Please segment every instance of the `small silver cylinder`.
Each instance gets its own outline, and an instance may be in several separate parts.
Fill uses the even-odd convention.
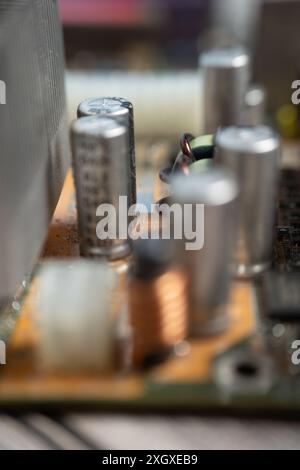
[[[241,124],[245,105],[245,96],[249,85],[250,75],[250,61],[249,56],[243,48],[237,47],[231,47],[229,48],[213,49],[205,52],[200,56],[199,63],[203,78],[203,105],[204,133],[215,133],[218,127],[223,127],[237,124]]]
[[[265,122],[266,93],[265,89],[260,86],[252,85],[247,91],[245,98],[245,103],[244,116],[242,121],[242,125],[249,126],[254,126],[263,125]]]
[[[236,272],[239,277],[250,277],[261,272],[269,266],[271,258],[274,227],[274,221],[276,201],[280,146],[279,138],[272,129],[266,126],[257,126],[255,127],[231,127],[219,130],[216,137],[216,144],[215,161],[231,169],[234,173],[240,188],[238,220],[238,247],[236,255]]]
[[[235,223],[236,201],[238,193],[238,189],[234,179],[229,171],[221,168],[210,168],[188,176],[182,175],[173,180],[173,188],[172,203],[180,204],[183,209],[184,227],[193,223],[193,228],[199,236],[202,229],[204,237],[203,248],[195,250],[187,250],[186,239],[178,241],[179,245],[177,252],[181,263],[186,270],[189,282],[190,325],[189,330],[191,335],[203,335],[216,334],[226,329],[229,324],[227,312],[227,306],[230,290],[231,268],[230,264],[235,241]],[[195,215],[200,207],[204,207],[204,217],[200,224]],[[192,205],[193,209],[188,212],[186,204]]]
[[[71,134],[73,158],[73,166],[76,192],[81,256],[89,257],[106,257],[112,260],[125,256],[129,251],[129,245],[126,237],[127,232],[120,237],[119,215],[127,222],[128,181],[126,167],[128,148],[128,136],[126,128],[113,119],[100,116],[91,116],[78,119],[72,125]],[[104,204],[110,204],[115,210],[115,215],[113,209],[107,213],[97,213],[97,208]],[[100,221],[107,217],[107,226],[102,229],[102,225],[98,225]],[[104,228],[108,235],[106,239],[101,235]],[[120,203],[119,196],[125,196],[124,204]],[[114,231],[114,225],[116,229],[114,233],[109,233],[110,228]],[[98,236],[100,230],[101,240]]]
[[[124,98],[116,97],[104,97],[100,98],[88,99],[80,103],[78,107],[77,114],[78,118],[86,116],[100,115],[104,117],[113,117],[121,124],[126,127],[128,134],[128,156],[127,169],[129,188],[129,193],[130,197],[129,201],[130,205],[136,204],[136,172],[135,149],[134,124],[133,104]]]
[[[262,14],[263,3],[262,0],[209,0],[209,5],[211,24],[211,28],[219,44],[237,43],[242,44],[252,51],[255,50],[259,36],[259,31],[260,21]]]

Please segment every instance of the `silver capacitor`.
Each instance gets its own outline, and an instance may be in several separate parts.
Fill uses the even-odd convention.
[[[245,127],[235,126],[224,129],[220,129],[216,137],[215,162],[231,169],[234,173],[240,188],[238,219],[238,244],[236,256],[236,274],[240,277],[250,277],[266,269],[269,265],[271,260],[273,236],[273,229],[276,203],[280,147],[279,138],[270,127],[264,126]]]
[[[129,193],[130,196],[129,201],[129,205],[133,205],[136,204],[136,172],[135,149],[134,122],[133,106],[131,102],[123,98],[117,97],[102,97],[98,98],[94,98],[85,100],[79,104],[77,112],[78,118],[86,116],[99,115],[106,117],[113,117],[121,124],[127,128],[128,134],[128,158],[126,175],[128,173]]]
[[[91,116],[78,119],[73,123],[71,130],[74,175],[76,192],[81,255],[87,257],[106,257],[111,260],[120,258],[129,253],[129,246],[127,238],[127,227],[120,226],[119,221],[121,220],[123,225],[127,223],[128,182],[126,169],[128,152],[128,136],[127,129],[114,119],[100,116]],[[106,212],[104,204],[114,208]],[[106,218],[107,223],[102,226],[100,222]],[[125,197],[120,200],[120,195]],[[99,212],[99,206],[103,209]],[[104,232],[109,233],[107,237]]]
[[[263,5],[263,0],[210,0],[208,3],[208,7],[210,11],[210,18],[211,30],[214,34],[216,41],[228,44],[229,40],[231,44],[237,42],[246,46],[249,50],[254,50],[259,38],[259,32],[260,20],[262,15]]]
[[[183,209],[184,231],[185,235],[187,228],[192,226],[198,237],[204,236],[202,249],[193,250],[189,249],[186,238],[178,241],[179,246],[177,251],[179,260],[185,269],[189,280],[189,296],[190,312],[189,329],[191,336],[216,334],[226,329],[229,324],[227,307],[230,290],[231,270],[230,264],[235,241],[235,217],[238,189],[235,180],[229,170],[221,168],[208,168],[187,176],[182,175],[175,178],[172,184],[172,203],[180,204]],[[204,218],[199,217],[201,206],[204,210]],[[192,206],[192,210],[187,210],[187,204]],[[196,211],[200,211],[196,217]]]
[[[218,127],[223,127],[237,124],[241,124],[244,111],[244,102],[250,79],[250,58],[246,51],[240,47],[228,47],[208,50],[202,53],[199,60],[199,64],[203,79],[203,107],[204,133],[214,133]]]

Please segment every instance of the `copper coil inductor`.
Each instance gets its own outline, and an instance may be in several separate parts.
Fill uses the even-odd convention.
[[[135,260],[130,286],[130,318],[132,329],[132,364],[137,367],[152,365],[168,357],[172,350],[186,338],[188,325],[187,280],[182,272],[174,268],[170,268],[169,258],[170,250],[166,249],[167,244],[161,240],[140,240],[134,248]]]

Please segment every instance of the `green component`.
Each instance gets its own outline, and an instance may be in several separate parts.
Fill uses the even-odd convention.
[[[193,150],[198,147],[211,147],[213,146],[213,142],[214,136],[213,134],[209,135],[206,135],[197,137],[190,142],[191,147]]]
[[[201,136],[197,137],[190,142],[190,145],[196,160],[209,159],[213,158],[214,144],[214,135],[203,135],[205,136]]]
[[[190,165],[189,168],[190,173],[199,173],[206,170],[206,169],[211,168],[213,164],[212,159],[208,158],[210,159],[205,159],[199,160]]]

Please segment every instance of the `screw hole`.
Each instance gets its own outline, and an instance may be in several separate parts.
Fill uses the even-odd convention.
[[[258,367],[256,364],[249,362],[242,362],[236,365],[236,371],[238,374],[247,378],[252,378],[256,376],[258,372]]]

